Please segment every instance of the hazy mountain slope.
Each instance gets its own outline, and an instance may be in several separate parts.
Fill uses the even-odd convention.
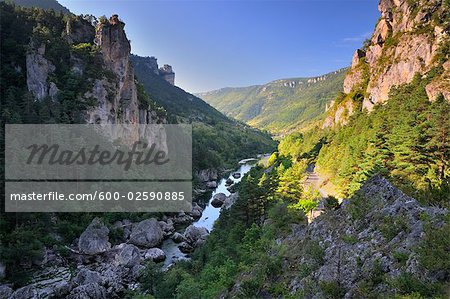
[[[69,14],[70,12],[67,8],[63,6],[55,0],[3,0],[6,2],[26,7],[36,7],[44,9],[52,9],[56,11],[61,12],[65,14]]]
[[[325,112],[326,104],[332,99],[341,91],[345,73],[345,69],[343,69],[319,77],[309,78],[297,78],[277,80],[263,85],[259,85],[240,88],[227,88],[199,94],[200,97],[227,115],[250,124],[252,126],[262,129],[266,129],[273,133],[282,133],[294,128],[301,126],[307,122],[316,119]]]

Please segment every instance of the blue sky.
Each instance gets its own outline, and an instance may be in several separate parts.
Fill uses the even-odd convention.
[[[117,13],[126,24],[125,28],[132,45],[132,52],[139,55],[157,57],[159,64],[171,64],[176,72],[176,84],[190,92],[207,91],[224,87],[245,86],[265,83],[277,79],[294,77],[317,76],[349,65],[353,53],[371,33],[379,16],[376,0],[307,0],[285,1],[169,1],[134,0],[60,0],[59,2],[76,14],[111,15]]]

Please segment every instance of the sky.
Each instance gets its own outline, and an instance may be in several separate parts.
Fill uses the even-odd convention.
[[[144,56],[155,56],[158,60],[159,65],[171,64],[176,74],[175,84],[190,92],[201,92],[227,87],[247,86],[266,83],[278,79],[286,78],[318,76],[350,65],[353,53],[371,34],[380,15],[377,9],[378,0],[305,0],[283,1],[257,0],[197,1],[109,0],[58,0],[75,14],[92,14],[96,16],[117,14],[126,24],[125,28],[127,36],[131,41],[132,53]]]

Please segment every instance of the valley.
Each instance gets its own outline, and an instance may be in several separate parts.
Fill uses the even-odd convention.
[[[450,291],[450,84],[450,0],[379,0],[379,19],[367,41],[358,41],[350,66],[324,75],[276,80],[262,85],[220,89],[194,95],[177,86],[177,65],[159,65],[156,57],[134,55],[126,22],[115,14],[111,16],[75,15],[55,1],[0,1],[1,55],[1,145],[5,152],[5,125],[10,124],[188,124],[192,126],[192,206],[187,211],[167,212],[139,212],[8,213],[4,211],[5,183],[1,187],[0,242],[0,298],[28,299],[41,298],[139,299],[194,298],[449,298]],[[139,132],[130,130],[126,141],[141,140]],[[5,182],[5,157],[2,153],[0,174]]]

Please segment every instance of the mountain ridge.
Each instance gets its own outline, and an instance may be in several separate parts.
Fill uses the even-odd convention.
[[[245,87],[228,87],[207,92],[199,93],[197,95],[226,115],[245,122],[254,127],[269,131],[274,134],[278,135],[282,135],[293,129],[304,126],[308,123],[315,120],[320,119],[327,108],[327,103],[341,91],[345,73],[348,68],[343,68],[320,76],[277,79],[261,85],[253,85]]]

